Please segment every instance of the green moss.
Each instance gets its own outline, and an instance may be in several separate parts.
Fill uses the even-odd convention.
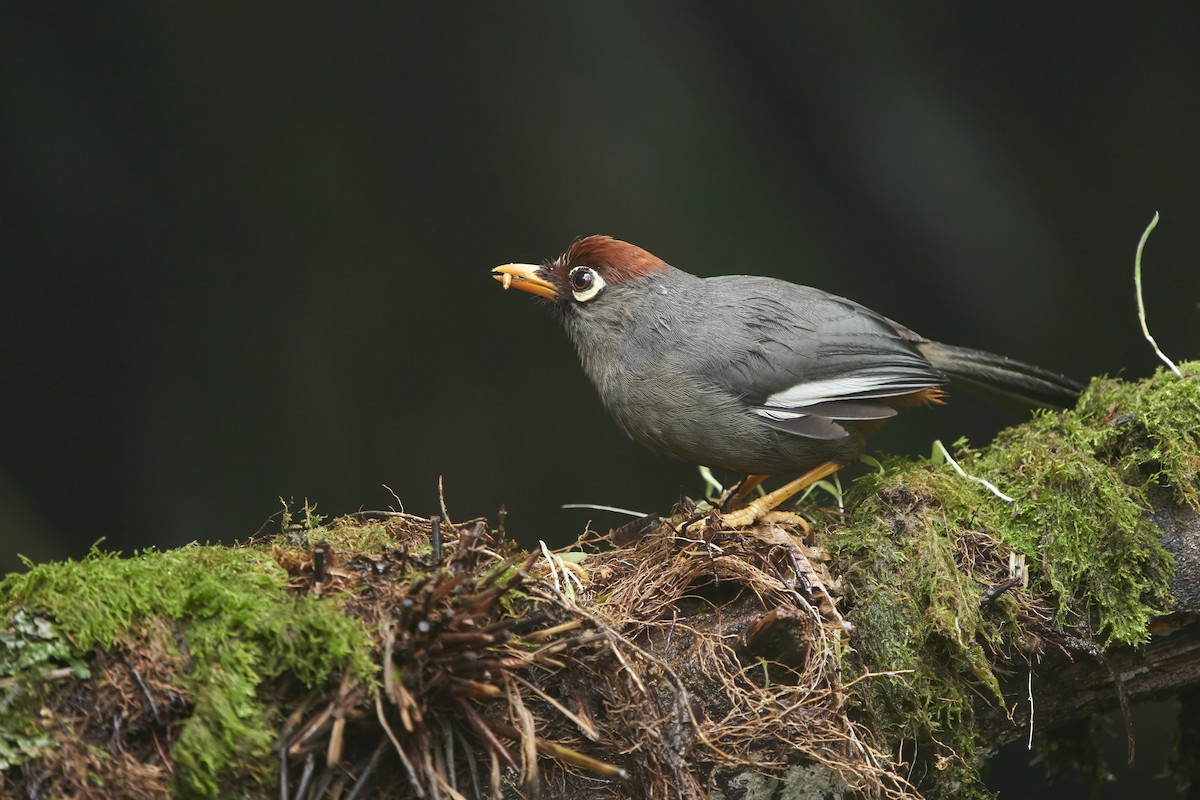
[[[1180,501],[1200,510],[1200,362],[1189,362],[1178,365],[1184,377],[1177,377],[1165,369],[1159,369],[1151,379],[1138,383],[1126,383],[1111,379],[1096,379],[1080,402],[1078,414],[1093,435],[1091,443],[1098,453],[1114,455],[1126,481],[1137,484],[1148,479],[1172,489]]]
[[[34,566],[27,573],[11,575],[0,582],[0,613],[7,622],[33,608],[53,621],[57,631],[70,642],[76,657],[95,648],[107,649],[128,640],[137,620],[162,617],[175,623],[192,673],[187,677],[193,714],[182,722],[172,751],[178,793],[183,796],[218,796],[234,782],[250,784],[271,778],[269,771],[248,775],[247,769],[269,770],[272,744],[279,720],[271,718],[262,696],[266,684],[287,674],[312,687],[326,685],[350,670],[367,682],[373,674],[367,631],[329,601],[291,595],[286,590],[288,576],[267,551],[248,548],[191,546],[168,552],[148,552],[129,559],[93,551],[85,560]]]
[[[981,504],[981,519],[1005,544],[1026,555],[1035,588],[1048,589],[1056,601],[1056,622],[1081,626],[1105,644],[1140,644],[1148,639],[1148,621],[1168,607],[1172,560],[1159,543],[1159,531],[1150,519],[1147,493],[1156,486],[1172,491],[1179,501],[1200,507],[1200,364],[1183,364],[1184,379],[1162,371],[1146,381],[1131,384],[1107,379],[1094,381],[1073,413],[1038,415],[1030,424],[1006,430],[990,448],[970,457],[964,467],[1001,485],[1016,500],[1008,509],[993,503]]]
[[[935,768],[939,796],[967,798],[981,796],[972,773],[978,756],[975,738],[975,704],[980,701],[1002,703],[999,684],[991,666],[991,656],[1019,638],[1009,599],[1003,597],[985,614],[978,603],[983,589],[978,579],[960,567],[956,555],[965,536],[978,536],[971,528],[954,525],[935,499],[948,479],[943,472],[912,464],[899,468],[893,461],[883,477],[876,476],[854,510],[854,523],[831,534],[830,544],[836,570],[846,574],[846,585],[857,587],[847,601],[856,631],[844,673],[881,672],[895,673],[855,684],[855,703],[885,738],[882,749],[927,762],[922,769]]]
[[[855,685],[855,702],[886,739],[881,748],[902,753],[914,751],[938,772],[933,796],[958,797],[985,794],[974,777],[979,755],[973,710],[980,701],[1004,707],[993,663],[999,655],[1007,662],[1036,647],[1018,623],[1017,599],[1005,594],[982,610],[979,602],[987,587],[1001,579],[1009,551],[1024,554],[1030,577],[1030,594],[1051,605],[1057,625],[1102,647],[1146,642],[1150,619],[1168,607],[1172,562],[1149,515],[1149,491],[1171,491],[1178,500],[1200,508],[1200,365],[1189,364],[1182,379],[1164,372],[1137,384],[1099,379],[1088,389],[1075,412],[1039,415],[1027,424],[1006,431],[988,448],[958,454],[966,471],[993,482],[1015,500],[1010,504],[943,466],[892,460],[884,471],[858,481],[851,494],[852,518],[828,537],[835,573],[845,574],[854,590],[844,601],[857,630],[844,672],[897,672]]]
[[[384,521],[364,522],[347,517],[336,518],[331,521],[317,512],[316,506],[305,501],[303,507],[296,512],[286,503],[281,513],[281,530],[288,534],[296,548],[307,552],[310,547],[321,541],[327,542],[334,550],[364,554],[376,554],[397,546],[397,535]],[[429,537],[423,534],[416,541],[404,543],[416,552],[430,549]]]

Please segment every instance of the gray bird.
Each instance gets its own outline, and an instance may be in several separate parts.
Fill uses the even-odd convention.
[[[558,258],[540,265],[510,264],[495,268],[492,275],[503,284],[551,301],[607,411],[630,438],[653,450],[691,463],[746,473],[754,486],[769,473],[806,473],[749,512],[725,521],[744,525],[799,490],[862,456],[865,435],[906,406],[942,404],[947,384],[960,385],[1009,406],[1062,408],[1073,405],[1083,387],[1074,381],[1044,369],[990,353],[933,342],[856,302],[816,289],[766,277],[736,275],[702,279],[672,266],[637,246],[605,236],[579,238]]]

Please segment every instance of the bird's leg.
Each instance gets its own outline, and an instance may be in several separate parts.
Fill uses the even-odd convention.
[[[840,469],[844,465],[828,460],[781,487],[753,501],[743,508],[722,515],[721,520],[726,527],[736,528],[749,526],[762,519],[767,513],[799,492]]]
[[[756,488],[768,477],[766,474],[749,474],[735,487],[730,496],[726,498],[722,504],[722,508],[735,508]]]

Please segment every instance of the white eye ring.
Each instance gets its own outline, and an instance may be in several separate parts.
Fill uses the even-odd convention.
[[[572,269],[567,278],[574,298],[580,302],[585,302],[595,298],[606,285],[606,283],[598,272],[587,266],[581,265]]]

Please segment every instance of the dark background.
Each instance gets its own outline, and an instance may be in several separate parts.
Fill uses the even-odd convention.
[[[10,5],[0,12],[0,420],[0,569],[15,569],[17,552],[38,559],[82,554],[97,539],[118,550],[249,536],[287,499],[312,499],[325,514],[396,505],[385,484],[415,513],[434,513],[440,475],[452,517],[492,516],[505,504],[511,533],[559,545],[616,519],[557,506],[579,500],[659,511],[700,488],[694,468],[656,458],[626,441],[602,412],[555,321],[523,295],[502,293],[488,274],[494,264],[554,257],[577,235],[601,232],[627,239],[696,274],[765,273],[850,296],[936,339],[994,350],[1076,375],[1148,375],[1158,364],[1139,332],[1131,279],[1135,243],[1156,209],[1164,218],[1146,251],[1146,297],[1153,333],[1174,358],[1196,357],[1200,291],[1200,5],[783,4],[607,3],[601,7],[549,2],[355,6],[228,4]],[[914,412],[873,441],[875,449],[927,454],[931,438],[984,440],[1012,419],[960,396],[942,413]]]

